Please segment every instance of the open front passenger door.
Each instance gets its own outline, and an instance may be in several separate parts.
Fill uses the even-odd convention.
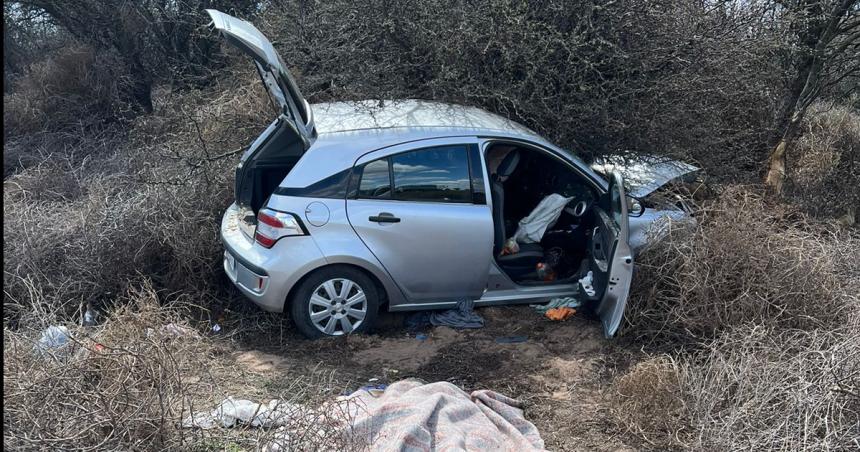
[[[631,285],[633,269],[633,256],[629,243],[629,218],[622,177],[617,171],[610,176],[609,192],[595,208],[595,225],[589,240],[589,268],[593,273],[595,289],[604,290],[596,308],[596,314],[600,317],[606,337],[612,337],[619,328],[624,312]],[[594,296],[600,296],[599,292]]]

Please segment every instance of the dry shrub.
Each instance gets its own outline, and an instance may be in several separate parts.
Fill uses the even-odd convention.
[[[7,319],[46,300],[55,308],[72,316],[83,301],[98,304],[108,301],[123,293],[129,284],[145,276],[154,280],[159,288],[202,295],[218,291],[223,285],[220,272],[221,250],[218,234],[220,215],[227,202],[227,188],[218,189],[202,183],[185,186],[144,184],[125,175],[91,175],[84,182],[85,193],[72,200],[44,200],[44,194],[30,190],[4,190],[4,302]],[[47,298],[30,298],[33,285]],[[20,178],[5,182],[8,187]],[[50,179],[40,179],[46,184],[53,184]]]
[[[625,374],[614,381],[612,389],[612,402],[615,418],[624,428],[635,433],[649,442],[659,441],[662,446],[675,447],[684,444],[689,431],[686,408],[682,395],[679,369],[674,361],[665,357],[658,357],[640,362]]]
[[[787,205],[767,203],[758,192],[744,187],[729,187],[713,202],[701,209],[695,225],[674,225],[666,239],[643,251],[637,261],[638,271],[629,301],[624,334],[641,338],[686,340],[711,337],[734,326],[749,323],[772,325],[779,328],[808,329],[843,325],[858,302],[860,270],[853,255],[860,246],[860,238],[855,232],[842,230],[832,225],[812,222]]]
[[[857,207],[860,203],[860,155],[860,113],[848,106],[829,106],[818,104],[812,107],[805,118],[802,134],[794,146],[793,152],[794,157],[790,163],[787,178],[786,194],[794,202],[813,215],[826,216],[846,216],[849,223],[856,222]]]
[[[178,322],[179,314],[159,307],[156,295],[148,285],[129,293],[130,303],[114,312],[104,324],[92,330],[71,328],[72,340],[64,349],[37,352],[34,345],[39,336],[39,329],[4,330],[4,442],[6,447],[22,450],[58,449],[71,450],[162,449],[178,443],[181,439],[175,427],[187,401],[183,396],[186,388],[183,378],[190,369],[203,369],[211,355],[211,347],[187,326],[188,335],[174,337],[161,331],[162,325]],[[27,325],[36,326],[43,322],[31,318]]]
[[[268,35],[277,38],[276,45],[297,76],[303,91],[315,101],[408,98],[421,98],[475,105],[521,122],[554,141],[581,154],[633,150],[671,154],[697,160],[713,174],[738,176],[739,170],[756,171],[763,156],[760,144],[768,141],[778,98],[767,93],[782,92],[781,67],[772,54],[787,43],[780,29],[765,24],[758,3],[748,8],[710,8],[698,2],[672,1],[656,3],[638,0],[600,4],[588,1],[563,1],[519,2],[507,0],[481,0],[466,2],[443,0],[299,2],[284,0],[268,5],[254,21]],[[756,39],[751,39],[748,30],[756,30]]]
[[[635,367],[613,385],[614,394],[622,401],[617,404],[616,417],[622,425],[637,433],[649,448],[660,450],[679,448],[690,450],[781,450],[788,451],[855,450],[860,443],[860,326],[855,321],[852,326],[833,331],[823,330],[802,331],[798,330],[779,331],[769,327],[745,326],[730,330],[695,353],[654,358]],[[664,426],[686,426],[679,436],[674,429]]]
[[[299,370],[298,375],[281,375],[284,381],[274,390],[268,388],[265,377],[247,370],[229,354],[228,336],[220,339],[205,335],[188,322],[190,305],[180,302],[167,307],[150,282],[145,279],[140,285],[132,286],[98,326],[85,328],[68,324],[71,339],[68,345],[57,349],[40,349],[36,344],[44,327],[61,322],[65,315],[46,308],[29,310],[20,318],[16,328],[4,327],[4,446],[12,450],[208,450],[230,447],[251,449],[276,439],[296,450],[350,450],[357,440],[341,427],[349,420],[348,410],[324,412],[316,409],[322,401],[331,397],[332,388],[343,387],[331,374]],[[191,413],[210,410],[227,396],[260,400],[273,399],[283,400],[292,408],[288,422],[289,438],[274,429],[240,428],[203,430],[181,427]]]
[[[19,78],[11,92],[4,94],[4,137],[33,134],[49,130],[54,131],[73,129],[82,129],[122,116],[129,106],[121,100],[121,86],[127,82],[127,77],[122,71],[122,65],[115,56],[107,52],[95,52],[88,47],[75,44],[64,48],[45,60],[33,65],[25,76]]]
[[[80,198],[86,191],[81,179],[81,168],[73,165],[69,160],[62,157],[56,157],[43,160],[29,168],[27,172],[8,179],[4,181],[4,193],[8,194],[10,199],[19,198],[28,198],[34,201],[52,201],[56,202],[67,201]]]
[[[849,450],[860,445],[860,357],[860,331],[855,321],[853,327],[832,331],[821,330],[776,332],[766,327],[745,327],[726,334],[698,355],[685,358],[681,365],[685,392],[692,413],[698,427],[696,441],[701,449],[720,450]]]
[[[162,89],[155,98],[154,114],[135,118],[128,146],[139,159],[161,172],[185,175],[190,168],[187,164],[203,164],[205,159],[231,167],[238,162],[238,154],[215,162],[218,156],[228,152],[247,147],[277,115],[259,79],[259,75],[252,71],[253,65],[243,56],[237,69],[221,70],[221,77],[209,89],[177,92]]]
[[[229,77],[211,90],[178,94],[166,93],[157,99],[155,115],[139,118],[123,139],[98,135],[85,136],[58,152],[38,151],[42,154],[4,181],[4,296],[8,319],[45,299],[72,316],[82,302],[108,302],[144,276],[152,280],[158,289],[178,293],[192,293],[202,298],[229,290],[220,268],[223,254],[218,233],[221,215],[232,199],[231,172],[239,156],[234,154],[218,157],[227,150],[242,150],[266,124],[267,107],[258,84],[247,73]],[[33,289],[46,298],[31,298]]]

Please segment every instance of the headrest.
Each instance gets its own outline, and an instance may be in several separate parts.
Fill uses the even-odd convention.
[[[518,150],[514,150],[509,152],[501,162],[496,170],[496,174],[501,177],[506,177],[511,175],[515,169],[519,161],[520,157]]]

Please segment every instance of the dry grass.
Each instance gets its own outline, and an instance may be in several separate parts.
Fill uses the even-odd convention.
[[[6,448],[33,450],[46,448],[71,450],[160,449],[182,442],[181,434],[175,429],[175,423],[185,408],[188,387],[184,380],[189,370],[206,368],[214,350],[193,330],[183,337],[172,337],[159,332],[162,326],[180,317],[175,313],[158,308],[157,297],[150,287],[131,292],[129,303],[112,314],[110,319],[95,330],[73,329],[73,341],[64,349],[41,353],[34,351],[34,343],[38,338],[38,329],[4,330],[4,425]],[[41,322],[27,322],[34,326]]]
[[[266,388],[266,379],[238,364],[229,352],[233,348],[227,337],[214,338],[188,322],[189,314],[182,307],[166,308],[150,283],[132,289],[98,327],[86,328],[69,325],[71,340],[67,347],[40,350],[36,345],[43,327],[55,322],[57,316],[45,316],[46,312],[30,311],[17,329],[4,328],[4,447],[13,450],[207,450],[230,448],[248,450],[274,441],[294,450],[348,450],[358,447],[356,441],[343,426],[348,424],[349,409],[322,411],[315,409],[339,384],[331,373],[300,371],[293,375],[283,375],[284,381],[275,388]],[[243,426],[232,429],[219,428],[208,430],[181,428],[181,422],[193,412],[209,411],[228,395],[236,398],[281,399],[293,407],[286,426],[281,431]]]
[[[178,423],[192,411],[210,410],[228,395],[264,401],[273,397],[314,408],[344,384],[322,370],[289,370],[276,385],[235,362],[231,353],[242,343],[260,334],[271,334],[270,319],[259,315],[229,319],[229,332],[215,339],[206,334],[209,325],[193,320],[217,311],[235,295],[220,272],[222,250],[218,235],[221,214],[232,198],[231,174],[238,155],[218,155],[246,146],[265,125],[269,110],[258,82],[246,72],[230,73],[209,89],[179,93],[163,91],[156,98],[155,113],[129,122],[127,131],[102,129],[76,133],[53,131],[17,138],[16,145],[36,144],[36,149],[22,150],[4,181],[4,437],[10,449],[119,450],[191,449],[195,450],[254,449],[276,438],[275,430],[249,428],[202,430],[178,429]],[[349,449],[352,439],[332,434],[336,421],[309,408],[298,413],[289,439],[280,441],[297,449]],[[33,352],[33,344],[47,325],[69,325],[75,343],[65,352],[47,358]],[[108,317],[95,329],[76,328],[84,304],[91,303]],[[170,323],[188,328],[189,335],[177,338],[159,333]],[[316,421],[329,423],[322,430]],[[105,348],[94,352],[97,343]]]
[[[806,116],[803,127],[803,132],[794,147],[794,158],[789,162],[787,196],[809,213],[819,216],[842,217],[844,223],[856,223],[857,207],[860,203],[860,154],[860,112],[847,106],[818,104],[813,106]]]
[[[639,267],[629,304],[624,335],[644,339],[683,341],[712,337],[735,326],[751,323],[801,329],[825,328],[846,324],[860,300],[860,269],[853,255],[860,246],[860,237],[853,231],[841,229],[834,225],[810,220],[789,205],[767,203],[757,190],[746,187],[729,187],[714,201],[706,204],[699,212],[696,225],[676,225],[666,240],[643,252],[637,262]]]
[[[860,330],[856,324],[834,331],[820,330],[806,331],[792,330],[779,332],[770,327],[740,327],[727,332],[695,353],[657,357],[639,364],[615,382],[616,417],[622,426],[633,432],[644,442],[643,447],[659,450],[674,448],[689,450],[855,450],[860,444]]]
[[[94,52],[91,48],[73,42],[69,46],[30,67],[26,77],[19,78],[10,93],[4,93],[4,137],[16,135],[31,135],[48,131],[71,130],[81,130],[104,122],[121,118],[128,112],[129,106],[120,101],[120,85],[127,81],[126,75],[119,71],[122,66],[114,56],[106,52]]]
[[[348,377],[297,369],[282,370],[275,385],[238,366],[229,352],[269,341],[283,345],[283,325],[259,314],[232,318],[224,325],[229,332],[216,340],[191,319],[235,295],[221,275],[220,217],[231,196],[232,168],[240,152],[273,116],[246,57],[201,88],[154,92],[154,114],[131,118],[119,94],[125,75],[97,69],[112,68],[111,56],[76,47],[36,64],[4,97],[4,437],[9,449],[134,450],[165,449],[219,450],[254,449],[272,440],[276,432],[250,429],[180,430],[176,424],[192,411],[210,409],[227,395],[258,400],[279,398],[315,407]],[[278,44],[311,99],[418,97],[475,104],[524,122],[575,149],[606,151],[630,148],[696,157],[715,174],[753,173],[761,156],[752,151],[770,136],[773,90],[779,89],[778,71],[761,71],[773,61],[768,45],[745,49],[746,35],[700,36],[701,30],[721,30],[724,16],[694,10],[681,29],[673,15],[657,10],[643,15],[636,4],[610,4],[597,15],[589,3],[574,7],[558,2],[523,5],[489,0],[466,6],[435,2],[308,5],[296,15],[267,9],[259,25],[283,39]],[[766,202],[754,188],[733,187],[702,207],[695,227],[673,229],[668,240],[642,254],[624,336],[670,349],[636,365],[612,384],[614,419],[644,448],[710,450],[834,450],[858,448],[860,271],[854,254],[860,247],[858,234],[810,219],[791,205]],[[810,215],[839,216],[857,203],[858,116],[846,108],[811,111],[789,175],[791,197]],[[305,411],[287,445],[297,449],[351,448],[345,438],[312,427],[337,421]],[[70,324],[75,343],[53,357],[32,352],[44,326]],[[100,326],[89,330],[73,327],[84,303],[96,304],[108,317]],[[191,333],[178,339],[160,332],[168,324],[184,325]],[[668,72],[683,56],[703,63]],[[652,68],[674,75],[651,80]],[[440,5],[453,13],[439,16]]]
[[[684,446],[685,438],[690,432],[688,415],[681,392],[679,369],[674,361],[665,357],[660,357],[640,362],[625,374],[615,380],[612,389],[612,400],[617,407],[613,412],[619,424],[643,439],[646,443],[655,444],[669,448]]]
[[[757,191],[744,187],[730,187],[700,210],[697,225],[676,228],[665,241],[645,251],[638,262],[640,269],[630,301],[625,336],[663,349],[613,382],[614,416],[618,424],[650,450],[851,450],[860,447],[860,269],[855,254],[860,245],[857,231],[810,219],[789,205],[765,202]]]
[[[683,391],[696,426],[693,448],[716,450],[853,450],[860,444],[860,330],[856,321],[838,330],[778,331],[766,326],[740,328],[727,333],[698,355],[683,357],[680,365]]]
[[[115,137],[66,144],[66,148],[30,157],[29,165],[4,180],[4,301],[7,321],[43,299],[55,311],[73,315],[81,303],[107,303],[143,277],[151,279],[159,290],[220,298],[227,286],[219,271],[222,255],[218,234],[220,217],[232,198],[231,174],[238,155],[217,156],[226,149],[242,149],[264,126],[265,103],[258,82],[242,73],[207,91],[177,95],[165,92],[156,103],[156,114],[136,120],[125,140]],[[33,299],[29,294],[37,289],[43,297]]]

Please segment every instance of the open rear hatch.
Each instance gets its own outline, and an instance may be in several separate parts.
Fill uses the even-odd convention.
[[[317,136],[311,107],[299,90],[293,78],[271,43],[255,26],[250,23],[213,9],[206,9],[212,21],[210,27],[218,32],[228,42],[253,58],[257,70],[273,102],[279,110],[279,115],[251,145],[244,154],[236,170],[235,187],[236,204],[256,213],[268,197],[312,144]]]

